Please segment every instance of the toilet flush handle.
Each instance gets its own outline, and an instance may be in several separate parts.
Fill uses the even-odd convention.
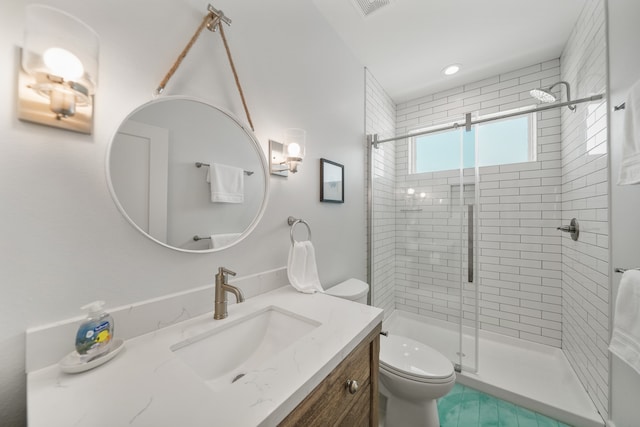
[[[359,386],[356,380],[347,380],[346,385],[347,390],[348,388],[349,393],[353,395],[354,394],[358,391],[359,387]]]

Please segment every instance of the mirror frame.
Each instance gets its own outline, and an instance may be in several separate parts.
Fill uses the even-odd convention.
[[[259,142],[255,136],[253,131],[228,111],[222,108],[218,107],[203,99],[187,96],[175,95],[171,95],[153,99],[139,106],[133,110],[118,124],[116,129],[112,133],[111,141],[108,142],[105,166],[107,182],[111,196],[118,209],[131,225],[142,234],[156,243],[167,248],[181,252],[201,254],[221,251],[229,248],[239,243],[252,233],[264,215],[268,203],[270,191],[269,169],[266,156]],[[110,165],[112,146],[119,131],[124,123],[141,110],[150,105],[160,102],[166,102],[172,100],[183,100],[195,102],[202,104],[214,109],[223,114],[233,121],[248,136],[259,159],[264,180],[263,200],[260,208],[252,221],[247,228],[243,231],[238,239],[227,245],[217,248],[213,248],[198,250],[175,247],[161,241],[155,238],[138,226],[127,213],[118,199],[114,189],[111,177]]]

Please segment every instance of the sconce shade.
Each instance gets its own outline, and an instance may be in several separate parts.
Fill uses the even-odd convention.
[[[306,131],[302,129],[296,128],[290,128],[285,130],[284,137],[284,142],[286,149],[286,155],[289,160],[301,161],[304,157],[305,151]]]
[[[99,42],[98,36],[90,27],[67,13],[49,6],[34,4],[26,6],[26,21],[22,59],[22,67],[27,73],[35,76],[39,74],[55,76],[82,85],[90,95],[94,95],[98,82],[98,64]]]
[[[294,142],[292,142],[287,145],[287,153],[289,157],[293,157],[297,158],[300,157],[301,151],[301,147],[298,143]]]
[[[289,128],[284,131],[284,142],[282,143],[272,140],[269,141],[269,168],[271,174],[284,177],[288,177],[289,173],[297,173],[299,164],[303,161],[305,150],[306,130],[295,128]]]
[[[98,84],[98,64],[99,42],[97,34],[88,26],[68,13],[46,5],[32,4],[26,7],[26,17],[23,48],[21,54],[21,69],[19,73],[18,104],[18,117],[23,120],[84,133],[92,133],[93,98]]]
[[[70,81],[76,81],[84,75],[84,68],[81,61],[72,53],[64,49],[56,47],[53,47],[46,50],[43,55],[43,60],[45,64],[50,71],[50,74],[61,77],[65,80]]]

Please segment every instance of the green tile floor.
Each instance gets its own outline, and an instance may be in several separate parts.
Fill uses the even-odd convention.
[[[451,392],[437,401],[441,427],[567,427],[567,425],[537,413],[528,410],[478,391],[456,383]]]

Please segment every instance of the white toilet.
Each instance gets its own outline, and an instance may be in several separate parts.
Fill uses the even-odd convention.
[[[389,333],[388,336],[381,336],[380,351],[380,391],[387,399],[385,427],[440,427],[436,400],[447,394],[454,386],[456,377],[453,365],[446,357],[429,346],[405,337]]]
[[[325,290],[326,294],[353,301],[365,304],[367,304],[367,297],[369,290],[368,284],[358,279],[350,278],[332,287]]]
[[[390,333],[386,336],[381,336],[380,347],[380,391],[387,399],[385,427],[440,427],[436,400],[446,395],[453,388],[456,378],[452,362],[431,347],[406,337]],[[348,279],[326,290],[326,294],[366,304],[369,287],[366,283],[356,279]]]

